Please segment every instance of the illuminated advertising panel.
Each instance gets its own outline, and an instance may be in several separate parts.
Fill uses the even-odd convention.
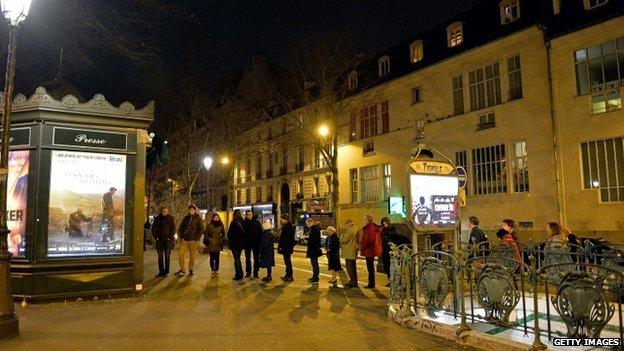
[[[10,232],[8,235],[8,249],[14,257],[23,257],[25,252],[25,237],[27,209],[28,176],[29,172],[29,156],[30,154],[28,150],[22,151],[13,151],[9,152],[8,164],[7,205],[7,225]]]
[[[51,156],[50,194],[48,232],[48,257],[120,255],[124,253],[124,208],[126,192],[126,156],[122,155],[54,150]]]
[[[458,182],[457,177],[449,176],[423,175],[421,174],[411,174],[410,179],[411,205],[412,214],[411,215],[414,222],[420,229],[449,229],[456,225],[458,218]]]

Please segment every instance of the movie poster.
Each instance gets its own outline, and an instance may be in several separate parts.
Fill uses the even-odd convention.
[[[442,229],[454,226],[458,220],[458,182],[457,177],[446,176],[411,174],[410,182],[412,218],[415,224],[422,229]]]
[[[124,216],[126,173],[126,155],[65,151],[52,151],[51,163],[48,238],[48,257],[115,255],[124,254]]]
[[[7,203],[7,225],[10,232],[8,235],[8,245],[9,251],[15,257],[23,257],[25,252],[25,234],[26,226],[27,204],[28,175],[29,171],[29,150],[22,151],[13,151],[9,152],[8,166]]]

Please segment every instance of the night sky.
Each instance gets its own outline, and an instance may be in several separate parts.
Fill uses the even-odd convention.
[[[181,77],[190,72],[200,78],[207,89],[227,72],[242,71],[251,53],[265,53],[269,61],[286,67],[294,45],[304,37],[317,37],[327,35],[346,35],[353,39],[353,47],[360,51],[373,52],[392,45],[465,9],[479,0],[422,0],[400,1],[356,0],[328,1],[260,1],[86,0],[33,0],[30,16],[20,32],[18,48],[18,64],[16,76],[16,92],[31,92],[37,86],[53,80],[57,76],[76,85],[87,100],[98,92],[104,93],[110,101],[117,104],[126,99],[140,106],[150,99],[157,99],[157,114],[163,114],[171,100],[167,95],[184,87]],[[3,49],[0,53],[3,67],[6,54],[6,29],[3,26],[0,38]],[[142,3],[154,4],[163,3],[169,7],[155,6],[151,8]],[[63,49],[62,67],[59,71],[61,45]],[[142,51],[151,51],[152,55],[142,55]]]

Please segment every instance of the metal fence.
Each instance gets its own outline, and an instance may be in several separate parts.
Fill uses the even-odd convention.
[[[624,340],[622,302],[624,298],[624,258],[621,250],[609,250],[601,252],[566,243],[550,242],[517,246],[487,242],[475,247],[465,243],[455,244],[444,242],[416,250],[408,245],[393,246],[391,257],[391,300],[399,305],[400,313],[406,316],[413,315],[442,320],[449,319],[460,326],[458,332],[471,329],[477,324],[487,324],[501,328],[521,331],[524,335],[533,337],[533,350],[546,348],[541,339],[550,341],[557,337],[594,338],[602,336],[619,338],[621,345]]]

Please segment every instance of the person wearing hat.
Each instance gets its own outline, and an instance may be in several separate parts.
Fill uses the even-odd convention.
[[[286,268],[285,271],[285,276],[281,277],[282,280],[286,282],[293,282],[293,271],[291,257],[293,253],[295,244],[295,228],[291,222],[289,215],[285,213],[281,215],[280,221],[281,227],[279,240],[278,245],[278,253],[283,256],[284,264]]]
[[[342,270],[340,259],[340,240],[336,232],[336,229],[332,226],[328,226],[325,231],[327,237],[326,241],[328,262],[328,268],[333,278],[328,282],[335,287],[337,287],[337,276],[338,272]]]
[[[272,281],[272,267],[275,266],[274,247],[274,243],[272,229],[272,225],[267,219],[262,225],[263,230],[261,236],[261,242],[259,248],[259,268],[267,268],[267,273],[266,277],[262,278],[262,281],[266,283]]]
[[[340,245],[342,257],[345,259],[345,265],[349,278],[349,282],[343,286],[347,288],[352,288],[358,286],[357,270],[356,263],[358,247],[358,243],[357,234],[358,230],[352,220],[348,218],[345,222],[346,231],[345,229],[340,236]]]
[[[203,225],[202,220],[198,213],[196,205],[190,205],[188,208],[188,214],[183,219],[178,230],[178,234],[180,239],[179,256],[179,261],[180,269],[174,274],[177,276],[181,276],[186,274],[185,261],[186,252],[189,251],[190,257],[188,267],[189,276],[193,275],[194,264],[198,246],[198,241],[202,235],[203,231]]]

